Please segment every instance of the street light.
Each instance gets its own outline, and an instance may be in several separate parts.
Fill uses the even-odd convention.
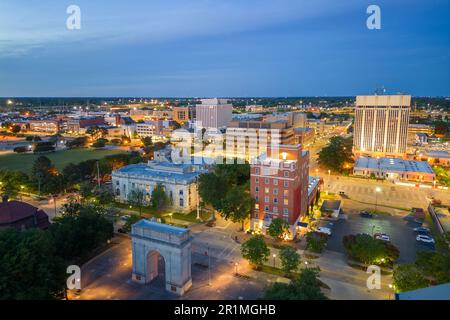
[[[275,261],[276,257],[276,254],[273,254],[273,265],[274,269],[276,265],[276,259]]]
[[[393,290],[393,286],[394,285],[390,284],[388,286],[390,290],[389,291],[388,296],[388,300],[391,300],[391,290]]]
[[[237,277],[238,273],[238,264],[236,261],[235,266],[235,274]]]
[[[375,190],[376,200],[375,209],[375,213],[377,213],[377,208],[378,202],[377,204],[378,193],[382,192],[381,191],[381,188],[380,187],[376,187]]]

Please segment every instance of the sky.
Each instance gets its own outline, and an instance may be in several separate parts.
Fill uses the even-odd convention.
[[[37,1],[15,0],[0,0],[0,97],[84,97],[235,97],[344,96],[373,93],[378,87],[384,86],[388,93],[404,92],[417,96],[450,96],[450,0],[440,0],[241,0],[43,0]],[[365,24],[369,15],[366,11],[370,4],[379,5],[381,12],[381,30],[369,30]],[[78,5],[81,12],[81,30],[70,30],[66,28],[67,8],[71,5]]]

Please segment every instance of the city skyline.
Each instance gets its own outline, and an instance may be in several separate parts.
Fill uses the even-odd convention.
[[[381,30],[368,30],[366,24],[368,2],[348,1],[344,4],[327,1],[308,3],[301,1],[284,1],[282,5],[273,1],[254,2],[218,1],[177,2],[168,4],[158,1],[150,3],[138,2],[131,8],[124,3],[114,3],[78,1],[81,12],[81,30],[67,30],[66,25],[68,1],[55,4],[46,0],[36,4],[25,5],[12,1],[4,1],[0,6],[1,12],[9,12],[0,23],[0,96],[13,97],[23,96],[34,97],[88,97],[131,96],[204,97],[315,96],[350,96],[372,93],[377,87],[384,86],[391,92],[403,92],[416,96],[448,96],[449,74],[448,3],[444,1],[425,3],[417,1],[377,2],[381,9]]]

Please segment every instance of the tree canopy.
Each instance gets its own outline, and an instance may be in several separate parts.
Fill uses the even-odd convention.
[[[265,242],[263,237],[260,235],[256,235],[251,238],[242,244],[241,249],[242,256],[246,259],[253,265],[257,267],[261,267],[265,261],[267,261],[270,254],[270,251]]]
[[[352,149],[353,143],[352,138],[346,138],[339,136],[335,136],[330,138],[328,145],[323,148],[318,154],[318,163],[322,168],[336,172],[342,173],[346,169],[346,165],[350,166],[354,163],[353,158]]]

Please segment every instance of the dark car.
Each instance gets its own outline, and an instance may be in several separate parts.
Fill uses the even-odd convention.
[[[368,218],[373,218],[374,216],[371,212],[365,211],[361,211],[360,214],[361,217]]]

